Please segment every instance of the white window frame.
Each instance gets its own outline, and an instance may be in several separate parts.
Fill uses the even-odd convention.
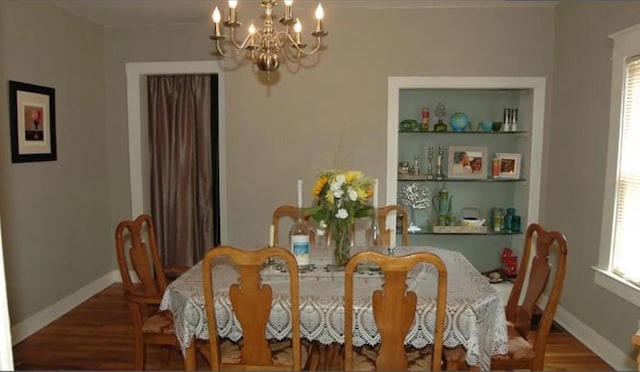
[[[595,270],[595,283],[619,296],[640,308],[640,287],[624,280],[617,275],[613,274],[612,267],[613,228],[615,217],[615,204],[617,193],[616,185],[618,169],[618,157],[620,138],[621,116],[625,82],[626,58],[640,54],[640,23],[608,36],[614,41],[612,61],[611,103],[607,161],[603,205],[601,236],[598,264],[592,268]]]

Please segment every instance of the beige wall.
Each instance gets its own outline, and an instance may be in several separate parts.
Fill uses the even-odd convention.
[[[586,2],[565,2],[557,7],[556,22],[553,114],[551,128],[551,161],[548,165],[549,185],[546,202],[545,222],[566,234],[570,249],[565,291],[561,302],[562,306],[622,350],[632,353],[630,341],[631,334],[637,329],[640,313],[637,307],[594,284],[594,275],[591,266],[597,264],[599,248],[610,106],[612,41],[608,35],[640,21],[640,2],[606,2],[590,1]]]
[[[114,269],[112,233],[108,216],[108,191],[107,187],[104,94],[103,42],[101,28],[64,11],[46,1],[2,0],[0,4],[0,64],[2,75],[0,95],[3,128],[0,133],[0,208],[11,323],[16,324],[108,272]],[[56,88],[57,161],[16,164],[11,163],[7,102],[8,79]]]
[[[334,166],[359,169],[385,183],[386,148],[387,77],[406,75],[469,75],[550,76],[552,69],[553,39],[553,8],[505,8],[390,10],[361,10],[331,9],[327,8],[328,47],[315,67],[291,73],[283,66],[281,80],[270,88],[260,83],[247,65],[226,74],[227,164],[229,244],[252,246],[266,243],[269,223],[274,206],[285,203],[295,203],[296,179],[301,176],[305,181],[304,192],[305,205],[311,202],[311,186],[317,171]],[[125,62],[209,60],[212,46],[207,36],[210,31],[208,25],[203,25],[123,27],[112,28],[106,33],[107,117],[109,164],[113,167],[111,181],[112,220],[128,215],[130,200],[128,178],[126,129]],[[342,135],[344,148],[337,149]]]

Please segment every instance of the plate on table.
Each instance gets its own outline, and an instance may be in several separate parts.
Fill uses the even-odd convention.
[[[504,282],[506,279],[506,275],[505,275],[503,270],[501,269],[497,269],[481,273],[488,278],[489,282],[489,283],[493,284],[500,283]]]

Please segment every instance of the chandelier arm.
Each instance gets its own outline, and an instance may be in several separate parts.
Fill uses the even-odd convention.
[[[322,37],[316,37],[316,44],[311,50],[307,50],[303,49],[306,45],[297,43],[290,34],[285,35],[290,43],[291,49],[295,51],[302,56],[309,56],[314,54],[318,52],[322,45]]]
[[[236,49],[243,49],[246,44],[248,40],[248,38],[252,35],[248,35],[242,42],[238,42],[237,37],[235,31],[235,27],[229,27],[230,29],[230,41]]]
[[[241,43],[237,43],[233,41],[233,35],[230,39],[234,47],[234,52],[230,53],[223,50],[221,46],[220,40],[216,40],[216,47],[217,53],[227,58],[232,57],[238,56],[241,52],[245,50],[247,46],[252,35],[248,35]]]

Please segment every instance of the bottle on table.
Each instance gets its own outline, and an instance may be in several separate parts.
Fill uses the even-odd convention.
[[[296,259],[298,266],[304,266],[309,265],[310,257],[310,232],[311,230],[304,218],[304,210],[302,204],[302,180],[298,178],[298,201],[297,205],[298,209],[298,215],[289,233],[290,247],[291,251]]]

